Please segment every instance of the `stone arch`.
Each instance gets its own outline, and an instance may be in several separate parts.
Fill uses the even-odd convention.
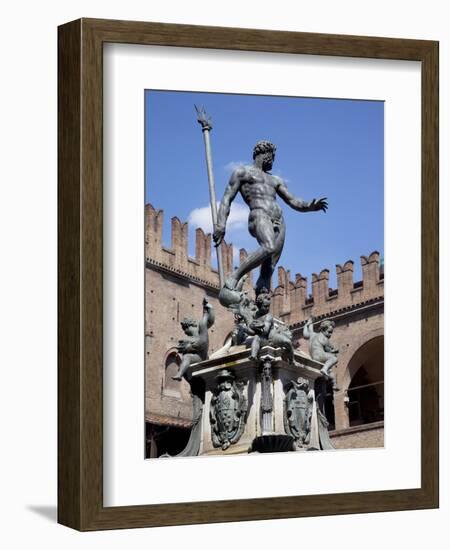
[[[356,371],[356,367],[358,358],[365,346],[370,342],[380,337],[384,339],[384,327],[379,327],[379,328],[372,330],[353,338],[350,346],[346,351],[346,356],[349,358],[343,367],[342,378],[338,380],[340,386],[342,390],[347,390]],[[339,362],[338,367],[339,369]]]
[[[372,334],[352,355],[345,372],[345,388],[350,426],[364,424],[384,420],[384,334]]]

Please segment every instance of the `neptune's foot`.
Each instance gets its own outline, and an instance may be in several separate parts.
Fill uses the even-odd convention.
[[[241,301],[243,297],[243,293],[238,282],[234,277],[230,276],[225,281],[224,285],[219,293],[219,300],[222,306],[227,308],[238,305]]]

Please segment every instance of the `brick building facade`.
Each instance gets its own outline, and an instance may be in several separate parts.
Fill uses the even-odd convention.
[[[354,264],[352,260],[336,266],[337,289],[329,289],[329,269],[312,275],[312,294],[307,293],[307,278],[297,273],[294,278],[282,267],[278,268],[278,283],[273,291],[272,306],[274,315],[288,324],[294,335],[295,346],[307,352],[309,344],[301,337],[304,323],[308,317],[333,319],[336,324],[333,340],[340,350],[336,372],[339,391],[334,393],[330,390],[327,402],[327,416],[330,423],[332,440],[335,448],[370,447],[384,446],[384,284],[383,271],[378,252],[373,252],[368,256],[361,256],[362,281],[353,281]],[[175,345],[183,335],[179,322],[185,317],[201,318],[202,300],[206,294],[216,313],[216,321],[210,332],[210,354],[221,347],[233,326],[233,316],[218,302],[219,282],[218,274],[211,264],[211,236],[200,229],[195,229],[195,258],[188,255],[188,225],[175,217],[171,219],[171,247],[165,247],[162,242],[163,212],[148,204],[146,208],[145,241],[146,253],[145,292],[146,391],[145,400],[145,414],[148,457],[155,457],[166,451],[173,454],[181,450],[187,440],[192,419],[192,408],[187,381],[178,382],[171,380],[179,365]],[[225,242],[222,247],[224,271],[229,274],[233,268],[233,248]],[[240,259],[247,254],[240,250]],[[250,290],[252,283],[250,278],[247,283]]]

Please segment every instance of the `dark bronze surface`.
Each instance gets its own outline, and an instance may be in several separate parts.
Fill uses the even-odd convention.
[[[58,126],[59,131],[58,204],[59,317],[58,328],[58,519],[61,523],[82,531],[90,530],[252,520],[429,508],[438,507],[438,43],[432,41],[333,35],[89,19],[82,19],[59,27]],[[417,489],[204,502],[103,508],[102,364],[102,45],[106,42],[176,46],[420,61],[422,65],[422,452],[422,485]]]

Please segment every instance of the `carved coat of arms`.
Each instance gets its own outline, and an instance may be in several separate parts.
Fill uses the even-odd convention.
[[[221,447],[224,451],[232,444],[236,443],[243,433],[245,426],[245,417],[247,409],[247,401],[243,393],[243,383],[236,382],[230,371],[222,369],[216,378],[217,384],[212,396],[210,408],[210,412],[211,434],[214,447]]]
[[[310,389],[309,381],[303,377],[299,377],[296,381],[292,381],[289,389],[285,397],[284,404],[284,425],[286,433],[294,438],[298,447],[302,447],[308,444],[310,439],[312,411],[313,403],[313,395]]]

